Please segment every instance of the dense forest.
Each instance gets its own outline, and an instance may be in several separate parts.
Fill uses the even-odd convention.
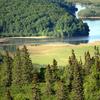
[[[79,15],[79,17],[84,19],[86,19],[84,18],[89,19],[89,17],[93,17],[93,20],[95,18],[96,19],[100,19],[100,0],[66,0],[66,1],[74,3],[79,3],[85,5],[86,9],[80,11],[78,15]]]
[[[9,36],[47,36],[60,37],[64,38],[63,37],[84,36],[88,36],[89,34],[89,30],[88,25],[81,20],[76,18],[74,14],[77,9],[75,7],[72,3],[69,3],[65,0],[0,0],[0,37]]]
[[[14,54],[12,54],[7,51],[4,52],[6,53],[1,53],[0,56],[0,100],[100,100],[100,52],[99,48],[95,46],[94,49],[94,54],[95,55],[91,56],[89,51],[85,52],[84,55],[84,61],[80,60],[77,59],[76,55],[74,50],[72,50],[72,53],[70,57],[69,58],[68,65],[65,66],[67,67],[59,67],[58,62],[54,59],[52,64],[45,65],[41,67],[41,66],[36,67],[32,62],[30,58],[30,55],[25,45],[22,49],[20,49],[18,48]]]

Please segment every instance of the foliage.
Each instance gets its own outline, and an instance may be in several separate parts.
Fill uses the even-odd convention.
[[[73,13],[77,10],[76,9],[75,6],[70,3],[68,3],[63,0],[27,0],[9,0],[11,1],[4,0],[0,0],[0,36],[45,36],[62,37],[69,37],[76,36],[77,31],[78,32],[77,36],[80,36],[82,32],[84,36],[87,35],[88,35],[89,31],[87,28],[88,26],[83,24],[83,21],[82,24],[81,31],[78,31],[78,25],[80,22],[80,20],[76,19],[76,18]],[[85,29],[85,33],[84,31],[83,29]],[[69,24],[68,26],[66,25]],[[74,33],[75,31],[75,34]]]
[[[19,70],[17,65],[19,61],[20,60],[16,57],[19,57],[19,53],[21,56],[21,58],[24,57],[24,60],[21,61],[25,62],[24,61],[30,62],[31,59],[30,59],[28,51],[25,45],[20,51],[19,48],[16,52],[15,56],[12,56],[12,60],[11,58],[8,52],[7,52],[5,57],[3,59],[4,63],[3,61],[1,65],[0,63],[0,67],[4,67],[5,64],[5,68],[8,69],[8,65],[11,64],[14,69],[14,70],[8,70],[7,71],[2,68],[1,68],[0,72],[2,73],[6,73],[7,74],[1,74],[1,80],[2,80],[6,77],[4,76],[9,77],[5,79],[8,81],[4,81],[2,85],[0,83],[0,97],[2,100],[6,100],[5,97],[8,98],[7,100],[50,100],[93,100],[99,100],[100,98],[100,52],[99,48],[95,46],[94,49],[95,50],[94,55],[92,55],[87,51],[84,56],[84,62],[80,58],[80,61],[78,61],[78,60],[74,51],[75,50],[72,50],[72,54],[69,58],[69,64],[64,68],[59,68],[58,63],[54,58],[53,63],[51,66],[50,64],[46,67],[45,68],[44,75],[45,73],[44,79],[43,76],[41,80],[39,76],[40,75],[40,71],[41,70],[37,71],[33,68],[29,71],[29,70],[32,66],[29,69],[29,66],[33,63],[26,63],[26,65],[23,65],[20,67],[22,68],[26,67],[25,69],[27,72],[27,74],[25,76],[32,74],[32,81],[25,80],[21,80],[23,84],[19,84],[17,83],[21,81],[12,82],[16,79],[14,78],[13,77],[11,81],[11,77],[9,78],[10,73],[12,73],[12,76],[16,74],[15,70],[17,70]],[[23,75],[23,71],[22,69],[22,73]],[[4,96],[5,94],[6,92],[6,96]],[[11,63],[12,61],[13,63],[13,64]],[[17,78],[19,80],[17,75]],[[43,79],[43,81],[39,81],[42,80]],[[35,72],[33,73],[30,72]],[[5,86],[6,83],[6,88]],[[57,76],[57,80],[56,78]],[[55,77],[55,81],[54,79]],[[45,78],[45,82],[44,80]]]

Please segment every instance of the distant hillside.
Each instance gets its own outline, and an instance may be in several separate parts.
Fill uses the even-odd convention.
[[[89,29],[86,23],[83,23],[82,20],[80,20],[76,19],[76,18],[73,13],[74,13],[76,9],[75,8],[71,3],[64,2],[64,0],[0,0],[0,34],[1,38],[3,36],[47,36],[60,37],[64,37],[81,36],[85,36],[89,35]]]

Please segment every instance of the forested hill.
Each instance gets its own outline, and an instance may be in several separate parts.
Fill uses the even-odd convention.
[[[63,1],[65,0],[0,0],[0,34],[1,38],[3,36],[47,36],[60,37],[64,37],[81,36],[87,36],[89,32],[89,29],[86,23],[83,23],[82,20],[76,19],[76,18],[73,14],[73,13],[76,9],[75,8],[72,4],[65,2]]]

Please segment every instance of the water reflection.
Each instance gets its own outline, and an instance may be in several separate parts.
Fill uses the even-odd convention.
[[[54,38],[56,39],[52,38],[39,39],[41,38],[37,39],[31,38],[10,38],[8,41],[8,42],[1,44],[0,45],[0,49],[2,50],[4,50],[13,51],[11,52],[15,51],[18,46],[23,45],[28,45],[26,44],[31,45],[33,45],[38,46],[36,45],[50,44],[63,43],[67,44],[66,43],[74,44],[78,45],[76,44],[84,43],[88,43],[88,37],[82,37],[84,38],[77,37],[79,38],[72,38],[62,39],[58,39]]]

